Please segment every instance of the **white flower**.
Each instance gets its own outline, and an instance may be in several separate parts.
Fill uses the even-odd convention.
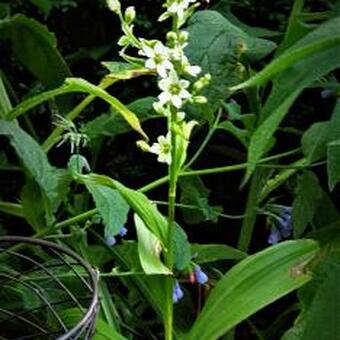
[[[184,17],[184,14],[190,5],[190,3],[196,2],[196,0],[174,0],[168,7],[167,11],[172,14],[176,14],[181,21]]]
[[[169,60],[170,54],[169,49],[165,46],[158,40],[153,47],[151,47],[144,43],[142,45],[142,49],[139,54],[146,56],[148,58],[145,63],[145,67],[149,69],[155,69],[159,75],[164,79],[167,75],[167,70],[173,69],[173,65]]]
[[[171,162],[171,136],[169,132],[166,136],[159,136],[157,139],[158,143],[154,143],[150,148],[150,152],[155,154],[158,155],[158,161],[162,163],[167,163],[169,166]]]
[[[189,81],[185,80],[179,79],[177,73],[171,69],[168,78],[161,79],[158,84],[160,89],[163,91],[158,97],[162,105],[167,103],[171,103],[177,108],[181,108],[184,100],[191,98],[191,94],[186,90],[190,85]]]

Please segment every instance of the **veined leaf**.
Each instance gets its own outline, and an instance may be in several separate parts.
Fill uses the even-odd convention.
[[[160,240],[146,227],[142,219],[135,213],[134,219],[137,232],[138,242],[138,250],[140,262],[143,269],[146,274],[164,274],[166,275],[172,272],[161,262],[160,257],[160,253],[162,249]]]
[[[236,26],[218,12],[208,10],[198,12],[191,18],[188,26],[189,38],[188,46],[186,49],[186,53],[193,64],[197,64],[201,66],[204,73],[210,73],[212,77],[211,83],[204,92],[209,101],[209,105],[203,105],[200,111],[206,115],[214,111],[220,104],[220,100],[224,100],[228,95],[230,86],[235,84],[242,80],[243,74],[238,60],[240,53],[241,45],[244,45],[243,56],[252,61],[258,60],[269,54],[276,46],[273,42],[266,40],[252,37]]]
[[[118,191],[106,186],[100,185],[88,184],[86,185],[93,198],[97,208],[104,222],[105,226],[105,236],[114,236],[118,234],[122,227],[126,224],[129,207],[126,202]]]
[[[156,206],[143,194],[134,190],[130,189],[126,187],[122,184],[106,176],[92,174],[90,175],[78,175],[77,179],[87,185],[95,184],[110,187],[119,191],[119,192],[132,209],[136,212],[143,221],[146,227],[161,240],[162,244],[166,244],[167,236],[167,232],[168,228],[167,221],[163,215],[158,211]]]
[[[5,19],[0,30],[0,38],[5,38],[10,39],[13,52],[16,58],[36,77],[48,88],[52,88],[58,86],[63,82],[65,78],[71,75],[69,68],[56,48],[56,40],[54,35],[43,25],[37,21],[20,14],[18,14],[9,19]]]
[[[51,166],[45,154],[41,149],[38,143],[28,134],[13,122],[2,120],[0,120],[0,135],[4,135],[8,137],[11,144],[27,169],[32,176],[42,189],[52,204],[57,198],[58,178],[57,173],[55,168]]]
[[[304,272],[304,267],[315,255],[318,250],[318,246],[316,242],[311,240],[300,240],[296,241],[287,241],[275,246],[270,247],[254,255],[248,257],[233,267],[218,283],[211,293],[201,313],[186,338],[188,340],[210,340],[217,339],[238,324],[262,308],[306,283],[311,279],[311,275]]]
[[[292,215],[293,228],[294,232],[294,237],[297,238],[301,237],[307,225],[312,222],[314,215],[319,204],[322,196],[322,190],[320,187],[319,182],[317,176],[312,172],[308,171],[301,175],[298,179],[298,184],[297,189],[296,196],[293,202]]]
[[[132,128],[138,132],[146,139],[148,138],[141,127],[138,119],[134,113],[132,112],[123,104],[119,100],[112,96],[106,91],[98,86],[94,85],[83,79],[79,78],[67,78],[62,86],[56,89],[48,91],[28,99],[24,101],[14,108],[8,115],[8,119],[13,119],[17,117],[38,105],[51,98],[64,94],[74,92],[88,93],[105,101],[121,114],[126,121]]]
[[[187,236],[185,232],[181,227],[177,225],[173,234],[173,247],[175,262],[175,268],[178,270],[183,270],[190,264],[191,258],[191,253],[190,244],[188,241]]]

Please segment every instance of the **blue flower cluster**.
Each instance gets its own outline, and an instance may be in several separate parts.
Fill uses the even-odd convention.
[[[114,236],[110,235],[105,238],[105,241],[108,246],[114,246],[117,242],[116,238]],[[122,227],[119,232],[119,235],[122,237],[126,236],[126,235],[128,232],[127,228],[123,227]]]
[[[173,303],[176,303],[183,298],[184,295],[183,290],[182,290],[180,285],[176,279],[175,285],[173,291]]]
[[[285,239],[292,235],[292,219],[291,214],[292,208],[290,207],[283,206],[279,217],[277,217],[275,225],[272,227],[271,232],[268,238],[268,243],[274,245],[272,244],[276,244],[283,239]]]

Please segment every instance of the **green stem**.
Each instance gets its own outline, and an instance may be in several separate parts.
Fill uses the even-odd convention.
[[[190,161],[184,166],[184,170],[189,168],[198,158],[201,154],[212,137],[217,128],[222,112],[220,110],[213,125],[209,131],[206,137]]]
[[[265,169],[257,169],[254,174],[252,178],[246,206],[246,213],[242,225],[237,248],[244,252],[248,252],[253,233],[257,215],[258,211],[259,197],[259,193],[264,184],[263,181],[266,178],[267,172]]]
[[[79,116],[79,114],[97,97],[93,95],[89,95],[81,102],[71,111],[67,114],[65,118],[68,120],[72,121]],[[57,142],[64,131],[65,130],[61,127],[56,127],[47,139],[43,142],[42,147],[42,148],[46,154],[54,145]],[[113,78],[106,77],[99,86],[100,88],[105,89],[112,85],[116,80]]]

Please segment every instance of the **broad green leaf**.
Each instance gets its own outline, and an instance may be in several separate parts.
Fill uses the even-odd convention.
[[[12,146],[28,171],[43,190],[45,194],[51,203],[56,202],[58,195],[58,176],[55,168],[51,166],[45,154],[41,149],[38,143],[23,130],[13,122],[0,120],[0,135],[4,135],[8,137]]]
[[[226,131],[230,133],[236,137],[245,147],[248,145],[249,141],[249,137],[250,135],[248,131],[244,129],[238,127],[232,122],[228,120],[225,120],[225,121],[221,123],[218,125],[218,129],[221,129]]]
[[[198,12],[191,18],[187,29],[190,34],[188,47],[186,49],[186,53],[192,63],[200,65],[204,73],[210,73],[212,77],[210,84],[204,93],[207,97],[209,101],[209,105],[203,105],[201,112],[206,115],[212,112],[220,105],[219,101],[225,99],[228,95],[230,86],[236,84],[242,80],[243,75],[242,68],[238,62],[240,45],[243,44],[245,48],[242,56],[252,61],[258,60],[266,56],[275,48],[275,44],[270,41],[252,37],[233,24],[219,13],[215,11],[206,10]]]
[[[8,115],[8,119],[13,119],[17,117],[38,105],[51,98],[64,94],[74,92],[87,93],[100,98],[112,106],[113,109],[120,113],[129,125],[146,139],[148,138],[142,129],[139,121],[135,114],[131,111],[123,104],[119,100],[112,96],[106,91],[98,86],[94,85],[83,79],[79,78],[67,78],[62,86],[56,89],[45,92],[24,101],[14,108]]]
[[[195,262],[200,263],[206,263],[218,261],[223,260],[241,260],[248,256],[247,254],[235,248],[226,245],[220,244],[192,244],[191,249]]]
[[[330,190],[333,190],[338,182],[340,181],[340,138],[339,140],[329,143],[327,147],[327,165],[328,179],[328,183]]]
[[[119,80],[126,80],[138,77],[142,75],[152,74],[154,72],[153,71],[149,69],[143,68],[137,65],[133,65],[129,63],[119,62],[102,62],[103,66],[104,66],[108,69],[110,73],[107,77],[112,78]]]
[[[298,179],[298,183],[297,187],[296,196],[293,202],[292,217],[294,236],[295,238],[299,238],[304,232],[308,224],[312,222],[315,213],[316,213],[320,200],[322,196],[322,190],[320,187],[318,179],[313,172],[308,171],[301,175]]]
[[[143,269],[146,274],[164,274],[166,275],[172,272],[162,263],[160,259],[160,255],[162,248],[160,240],[146,227],[142,219],[135,213],[134,218],[138,240],[138,250],[140,262]]]
[[[163,244],[166,244],[168,226],[166,218],[159,212],[157,208],[145,195],[141,193],[126,187],[122,184],[106,176],[92,174],[90,175],[77,175],[76,179],[88,185],[100,185],[110,187],[119,191],[119,192],[132,209],[136,212],[143,221],[146,227],[154,234],[160,239]]]
[[[128,215],[129,207],[126,202],[118,191],[106,186],[100,185],[86,184],[87,188],[92,195],[99,213],[102,218],[105,225],[105,236],[114,236],[118,234],[122,227],[126,224]]]
[[[56,41],[55,37],[46,27],[35,20],[20,14],[17,14],[5,22],[0,30],[0,38],[5,38],[10,39],[13,52],[16,58],[36,77],[48,88],[52,88],[60,85],[66,77],[70,76],[70,71],[56,47]]]
[[[98,138],[105,137],[114,137],[120,134],[125,133],[131,131],[131,126],[129,126],[117,111],[113,110],[109,113],[105,113],[97,117],[93,120],[86,123],[82,129],[82,133],[86,134],[90,139],[91,144],[95,143]],[[139,99],[127,105],[127,108],[136,114],[141,123],[151,118],[158,118],[159,116],[153,109],[152,105],[156,98],[150,97]]]
[[[45,216],[44,202],[40,188],[34,180],[28,180],[24,186],[21,193],[21,202],[25,218],[35,231],[41,230],[45,227],[45,223],[44,214]]]
[[[340,324],[338,321],[338,316],[340,312],[340,292],[339,288],[340,276],[340,266],[338,261],[333,264],[328,272],[323,274],[324,282],[319,286],[310,306],[305,315],[305,328],[301,340],[308,340],[331,339],[337,340],[340,339]]]
[[[201,179],[197,176],[190,177],[179,179],[179,183],[181,190],[181,194],[180,201],[182,204],[197,207],[197,209],[181,208],[185,222],[189,224],[197,224],[206,221],[211,221],[215,223],[218,221],[218,214],[220,211],[219,207],[210,206],[209,202],[209,198],[210,190],[208,190]]]
[[[249,164],[246,175],[246,180],[250,177],[255,168],[258,161],[268,149],[268,146],[273,135],[294,102],[304,88],[328,73],[340,66],[340,61],[338,57],[340,53],[340,17],[324,24],[300,40],[279,57],[277,58],[262,71],[248,81],[237,87],[240,88],[263,84],[277,74],[280,73],[274,80],[273,89],[261,112],[260,123],[257,129],[252,136],[249,148],[248,159]]]
[[[237,264],[220,280],[212,291],[206,303],[188,335],[186,336],[186,340],[212,340],[217,339],[238,324],[259,310],[299,287],[303,285],[311,279],[311,275],[305,272],[304,268],[315,255],[318,250],[318,246],[316,242],[311,240],[300,240],[296,241],[287,241],[275,246],[270,247],[258,253],[248,257]]]
[[[187,268],[190,263],[191,259],[191,253],[190,244],[188,241],[187,236],[185,232],[181,227],[177,225],[174,232],[173,236],[174,238],[173,243],[173,247],[175,262],[175,268],[178,270],[183,270]]]
[[[317,161],[325,157],[326,156],[328,137],[329,139],[329,132],[330,122],[320,122],[312,125],[304,134],[301,141],[303,153],[310,164],[311,163]]]
[[[220,0],[214,7],[213,5],[211,9],[218,12],[228,19],[232,24],[243,30],[243,31],[251,36],[259,38],[266,38],[275,37],[283,34],[280,32],[271,30],[266,28],[250,26],[242,22],[232,13],[231,8],[231,4],[230,0]]]

